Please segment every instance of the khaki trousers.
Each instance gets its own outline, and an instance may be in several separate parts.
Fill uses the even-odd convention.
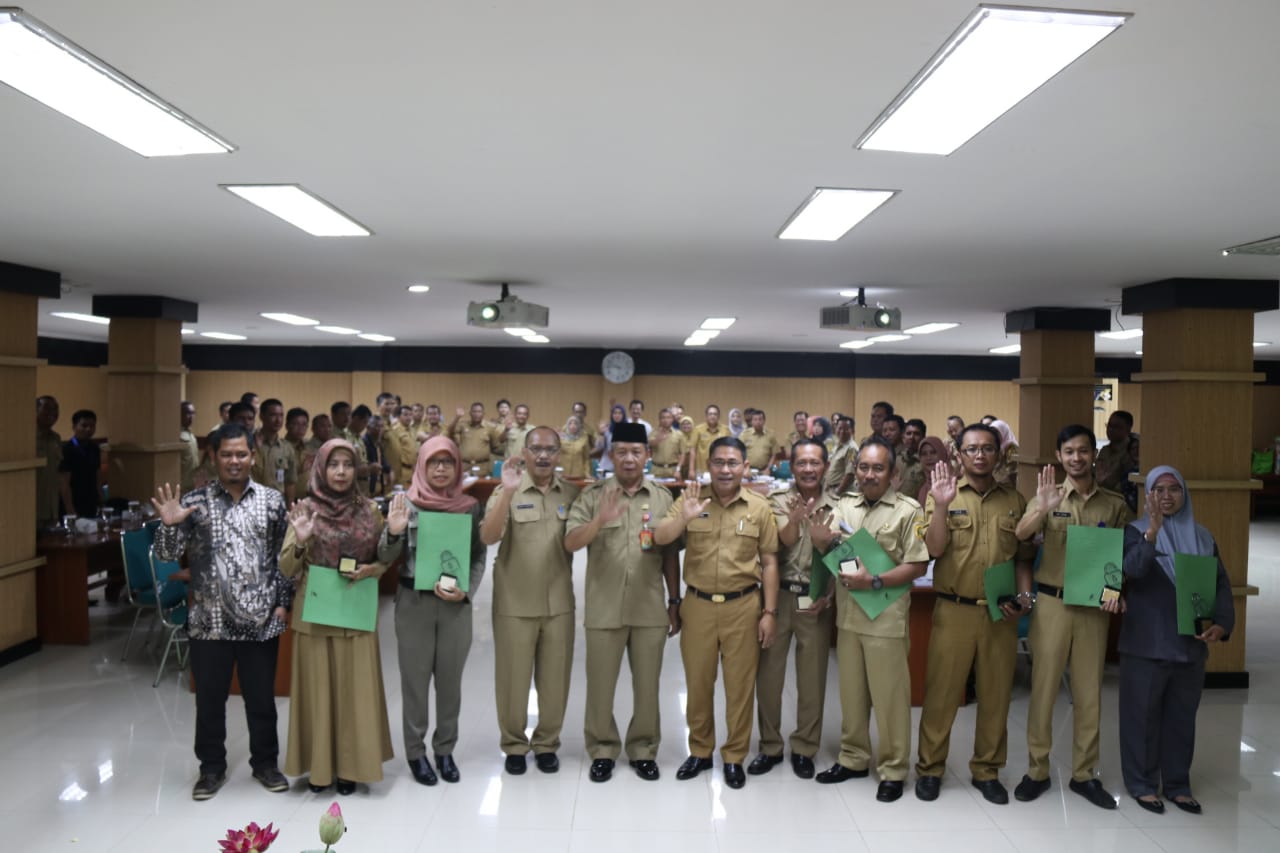
[[[1069,665],[1073,723],[1072,778],[1077,782],[1091,779],[1099,760],[1100,693],[1110,615],[1097,608],[1067,606],[1058,598],[1041,594],[1028,630],[1032,656],[1031,689],[1028,713],[1027,739],[1029,756],[1028,775],[1037,782],[1049,778],[1054,706],[1064,669]]]
[[[889,638],[867,636],[848,630],[840,630],[836,641],[842,714],[841,741],[838,763],[847,768],[860,771],[868,769],[871,757],[870,716],[874,707],[879,740],[877,773],[882,781],[904,781],[910,768],[911,726],[911,692],[908,660],[909,637]]]
[[[626,755],[629,760],[655,760],[661,737],[659,702],[659,683],[667,632],[666,627],[623,627],[615,629],[586,629],[586,706],[584,718],[584,742],[590,759],[618,759],[623,746],[614,715],[614,701],[624,650],[627,654],[632,678],[633,709],[625,740]]]
[[[817,753],[822,730],[831,633],[836,608],[830,606],[817,615],[806,614],[796,609],[797,595],[781,588],[778,594],[777,638],[770,648],[761,650],[756,685],[760,752],[772,756],[782,756],[781,716],[782,696],[792,638],[795,638],[795,664],[797,697],[796,728],[790,738],[791,752],[811,758]]]
[[[536,754],[558,751],[568,697],[574,638],[574,612],[533,618],[493,615],[495,657],[495,696],[501,748],[505,754],[524,755],[532,749]],[[537,693],[538,721],[531,738],[524,733],[528,723],[528,692],[531,680]]]
[[[715,746],[714,691],[719,666],[723,665],[726,724],[728,732],[720,753],[725,763],[742,764],[747,754],[751,735],[755,684],[760,650],[757,633],[761,609],[759,594],[752,593],[731,601],[715,603],[689,595],[681,605],[681,650],[687,685],[686,719],[689,729],[688,743],[690,755],[709,759]]]
[[[919,728],[917,772],[919,776],[942,776],[945,770],[952,724],[963,698],[966,681],[971,668],[976,670],[977,713],[974,753],[969,763],[972,779],[979,781],[994,780],[1007,761],[1007,721],[1016,656],[1017,626],[1013,621],[992,622],[985,605],[975,606],[938,599],[933,614],[927,667],[925,700]]]

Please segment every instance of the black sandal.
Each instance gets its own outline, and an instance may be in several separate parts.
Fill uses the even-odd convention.
[[[1163,802],[1158,796],[1154,800],[1150,800],[1142,798],[1134,798],[1138,805],[1148,811],[1157,814],[1163,814],[1165,810]]]
[[[1170,801],[1182,811],[1198,815],[1202,813],[1202,806],[1193,798],[1189,796],[1182,799],[1174,798]]]

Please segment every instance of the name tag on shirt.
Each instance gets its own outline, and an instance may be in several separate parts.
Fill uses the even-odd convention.
[[[1071,518],[1071,512],[1055,511],[1053,513],[1053,517],[1060,518]]]
[[[531,503],[527,503],[525,504],[518,504],[515,508],[520,510],[527,509],[532,509],[535,505]]]
[[[967,516],[968,514],[967,509],[953,509],[948,511],[948,516]]]

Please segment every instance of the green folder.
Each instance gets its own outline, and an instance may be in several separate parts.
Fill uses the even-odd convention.
[[[378,579],[372,577],[353,582],[342,576],[336,569],[314,565],[309,567],[301,619],[310,623],[370,632],[376,628],[378,596]]]
[[[473,516],[467,513],[449,513],[418,511],[414,589],[418,590],[433,589],[442,574],[450,574],[457,578],[458,587],[465,593],[469,593],[471,542]]]
[[[1174,558],[1178,634],[1196,636],[1195,621],[1197,617],[1212,618],[1215,610],[1217,585],[1218,558],[1211,555],[1206,556],[1175,553]]]
[[[989,613],[992,620],[997,622],[1005,619],[998,602],[1001,597],[1016,595],[1017,591],[1013,561],[1009,560],[992,566],[985,570],[984,579],[984,588]]]
[[[1063,600],[1068,605],[1099,607],[1102,588],[1109,585],[1120,588],[1123,578],[1123,529],[1078,525],[1069,525],[1067,529]]]
[[[861,528],[822,559],[833,575],[839,575],[841,563],[856,556],[870,574],[876,576],[895,568],[898,564],[880,545],[866,528]],[[849,590],[850,595],[870,619],[874,620],[886,609],[908,591],[909,585],[885,586],[880,590]]]
[[[814,601],[825,596],[831,582],[832,577],[825,568],[822,555],[815,549],[812,553],[810,577],[809,597]]]

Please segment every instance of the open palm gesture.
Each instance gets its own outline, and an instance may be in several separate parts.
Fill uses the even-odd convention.
[[[194,510],[193,506],[183,507],[180,503],[180,490],[167,483],[165,485],[157,488],[157,496],[151,499],[152,504],[164,525],[170,527],[181,524]]]
[[[700,485],[695,479],[684,489],[684,502],[682,508],[683,517],[686,523],[700,516],[710,503],[710,499],[699,500]]]
[[[297,501],[288,513],[288,523],[294,530],[296,542],[300,545],[306,543],[311,537],[314,532],[317,512],[309,501]]]
[[[954,499],[957,492],[957,478],[950,466],[946,462],[940,461],[934,466],[932,481],[929,492],[937,506],[946,508]]]

